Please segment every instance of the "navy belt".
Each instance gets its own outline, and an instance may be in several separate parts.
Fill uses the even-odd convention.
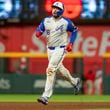
[[[57,47],[47,47],[51,50],[53,50]],[[60,48],[64,48],[66,46],[59,46]]]

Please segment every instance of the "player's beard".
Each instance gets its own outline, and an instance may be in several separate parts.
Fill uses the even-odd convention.
[[[58,16],[52,16],[56,19],[60,17]]]
[[[56,19],[59,17],[55,11],[53,14],[53,17]]]

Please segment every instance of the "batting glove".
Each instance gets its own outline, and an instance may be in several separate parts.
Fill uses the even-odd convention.
[[[71,52],[73,47],[73,45],[74,44],[70,43],[66,46],[65,50],[68,52]]]
[[[36,33],[36,37],[38,38],[43,34],[41,32],[37,31]]]

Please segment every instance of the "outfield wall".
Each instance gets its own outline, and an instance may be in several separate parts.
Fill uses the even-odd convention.
[[[43,92],[45,84],[46,76],[44,75],[39,75],[23,74],[0,74],[0,93],[26,93],[41,94]],[[54,88],[54,93],[57,94],[73,94],[74,92],[74,90],[70,83],[69,83],[66,81],[62,79],[58,76],[57,76]],[[101,94],[110,94],[110,85],[109,87],[110,80],[110,76],[104,76],[103,81],[103,93]],[[83,86],[80,93],[81,94],[83,94],[84,93]]]
[[[8,75],[10,74],[2,75],[4,74],[0,75],[0,93],[33,93],[37,94],[39,93],[41,94],[43,92],[45,83],[46,76],[44,75],[26,75],[14,74]],[[72,94],[74,93],[74,89],[73,88],[68,82],[63,80],[59,78],[57,78],[55,83],[54,92],[54,93],[63,94]]]
[[[78,26],[79,31],[78,32],[77,38],[74,44],[73,49],[73,53],[81,52],[82,53],[85,55],[84,60],[84,73],[88,72],[89,68],[90,70],[92,65],[93,67],[95,62],[98,64],[101,69],[102,67],[102,58],[100,57],[101,55],[110,51],[110,41],[109,43],[110,35],[110,26],[108,25],[91,25],[93,26],[87,25],[81,25],[83,26]],[[36,28],[36,26],[14,26],[10,26],[8,27],[0,27],[0,52],[33,52],[42,53],[46,53],[46,41],[45,37],[40,38],[42,39],[35,39],[37,38],[33,37],[33,34]],[[29,60],[26,59],[28,64],[28,72],[34,74],[41,73],[39,74],[44,74],[48,63],[48,60],[44,58],[45,59],[33,59],[33,58]],[[8,72],[13,73],[11,72],[16,72],[16,69],[18,69],[20,64],[21,62],[22,64],[22,59],[18,59],[10,58],[12,59],[8,59]],[[73,59],[66,59],[64,63],[65,63],[65,65],[72,73],[73,69],[72,63]],[[108,66],[110,63],[110,59],[108,59]],[[107,73],[110,73],[110,70],[108,69],[109,72]],[[42,64],[43,62],[43,66]],[[108,67],[109,69],[109,66]]]
[[[89,70],[92,70],[94,74],[96,73],[95,66],[93,65],[97,64],[101,70],[102,68],[103,70],[103,60],[101,56],[101,55],[105,53],[110,52],[110,26],[108,25],[91,25],[93,26],[87,25],[81,25],[83,26],[78,26],[79,29],[76,41],[75,41],[72,52],[75,53],[80,52],[84,54],[85,55],[83,58],[83,71],[79,66],[75,72],[75,67],[76,63],[74,59],[75,58],[66,58],[64,61],[64,65],[68,68],[71,73],[72,74],[78,71],[81,69],[82,73],[82,74],[86,74]],[[37,38],[33,37],[33,32],[35,31],[36,27],[37,26],[8,26],[6,27],[0,27],[0,52],[27,52],[46,53],[46,43],[45,36],[40,39],[35,39]],[[35,59],[37,58],[32,58],[28,59],[23,57],[24,58],[9,58],[5,59],[5,58],[0,59],[0,74],[8,73],[10,76],[8,76],[8,74],[6,76],[11,78],[11,77],[11,73],[13,77],[14,72],[22,74],[22,71],[20,71],[23,67],[23,74],[25,74],[30,75],[28,74],[35,75],[40,74],[45,75],[45,71],[48,64],[48,62],[47,58],[41,58]],[[107,59],[106,67],[106,71],[103,72],[104,74],[105,81],[104,84],[106,88],[104,92],[105,93],[110,93],[109,88],[110,88],[108,85],[110,80],[109,75],[110,77],[110,58]],[[25,64],[26,68],[24,70],[24,66]],[[25,63],[23,62],[26,61]]]

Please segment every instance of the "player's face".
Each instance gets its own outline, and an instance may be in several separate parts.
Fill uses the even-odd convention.
[[[60,9],[56,7],[52,7],[52,14],[55,18],[58,17],[57,12],[61,10]]]

